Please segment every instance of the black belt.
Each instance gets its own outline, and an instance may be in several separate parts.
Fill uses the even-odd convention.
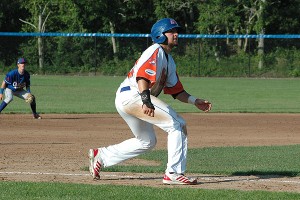
[[[130,86],[124,86],[126,87],[122,87],[120,90],[120,93],[126,91],[130,90],[131,89]]]

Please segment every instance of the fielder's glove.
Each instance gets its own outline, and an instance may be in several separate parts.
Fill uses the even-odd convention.
[[[30,93],[29,93],[26,98],[25,101],[30,104],[35,100],[35,96]]]

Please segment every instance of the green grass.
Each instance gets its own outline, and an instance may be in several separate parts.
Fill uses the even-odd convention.
[[[0,198],[5,200],[16,199],[22,200],[25,199],[41,199],[45,200],[72,199],[72,200],[79,199],[89,200],[90,199],[114,199],[112,200],[137,199],[150,200],[157,199],[162,200],[203,199],[208,200],[217,199],[224,200],[245,199],[249,200],[264,199],[272,200],[273,199],[299,199],[300,195],[296,193],[278,192],[252,191],[221,190],[209,190],[185,188],[155,188],[140,186],[128,186],[106,185],[93,185],[75,184],[53,183],[31,183],[23,182],[25,183],[11,182],[0,182],[0,189],[1,191]]]
[[[187,91],[192,95],[210,100],[213,104],[212,112],[217,112],[238,113],[242,112],[257,113],[300,113],[300,93],[299,91],[300,79],[260,79],[238,78],[191,78],[183,77],[181,80]],[[32,85],[31,87],[32,93],[36,95],[37,101],[37,108],[40,113],[112,113],[116,112],[114,104],[115,93],[120,83],[123,81],[124,77],[101,76],[42,76],[38,75],[31,78]],[[178,101],[173,99],[170,95],[165,95],[161,93],[160,98],[168,103],[178,112],[198,112],[195,107],[187,104],[185,105]],[[29,106],[19,99],[14,97],[15,100],[2,112],[9,113],[30,113]]]
[[[2,181],[0,184],[0,199],[52,199],[135,199],[158,199],[162,200],[177,199],[204,199],[208,200],[219,199],[223,200],[244,199],[300,199],[300,193],[282,192],[252,191],[226,190],[211,190],[190,188],[186,187],[175,188],[156,188],[141,186],[94,185],[82,184],[48,183],[16,182],[8,182]],[[298,158],[300,151],[300,145],[291,145],[289,146],[272,146],[250,147],[227,147],[192,149],[189,150],[188,159],[188,172],[230,175],[276,175],[295,176],[300,174],[300,162]],[[162,172],[166,166],[159,166],[117,166],[104,168],[105,171],[115,171],[154,172]],[[167,152],[163,150],[154,150],[139,157],[144,159],[155,160],[161,163],[165,163],[167,158]]]
[[[283,192],[246,191],[224,190],[212,190],[181,188],[172,189],[167,188],[163,189],[139,186],[93,185],[50,183],[2,182],[0,184],[0,199],[133,199],[231,199],[300,199],[300,194]],[[213,112],[232,112],[237,113],[241,112],[262,113],[300,113],[300,98],[299,87],[300,79],[258,79],[236,78],[189,78],[183,77],[181,80],[187,91],[195,96],[210,100],[213,104]],[[188,158],[188,173],[201,173],[235,175],[273,175],[300,176],[300,162],[298,158],[300,151],[300,145],[293,145],[289,146],[251,147],[228,147],[189,149]],[[114,105],[115,92],[124,77],[88,76],[38,76],[31,77],[32,84],[31,91],[36,95],[38,111],[42,113],[112,113],[116,112]],[[104,170],[109,171],[162,172],[165,168],[167,152],[163,150],[156,150],[141,156],[142,159],[156,160],[162,164],[158,166],[114,166]],[[179,112],[198,112],[193,106],[175,101],[170,96],[161,94],[160,98],[164,100]],[[15,99],[3,112],[8,113],[30,113],[29,106],[19,99]]]
[[[288,146],[265,146],[243,147],[210,147],[195,149],[188,149],[188,172],[193,173],[213,174],[230,175],[272,175],[295,176],[300,176],[300,161],[297,156],[300,155],[300,145],[290,145]],[[139,158],[156,161],[161,164],[158,166],[141,166],[137,164],[136,166],[128,166],[116,165],[102,170],[106,171],[120,171],[154,173],[160,173],[166,168],[165,164],[167,163],[167,150],[155,150],[140,156]],[[85,170],[88,170],[86,166]]]

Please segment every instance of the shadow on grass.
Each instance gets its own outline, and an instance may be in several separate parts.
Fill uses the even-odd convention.
[[[239,171],[232,173],[232,175],[237,176],[248,176],[252,175],[256,176],[260,175],[267,176],[282,176],[295,177],[300,175],[300,171],[249,171],[241,172],[243,171]]]

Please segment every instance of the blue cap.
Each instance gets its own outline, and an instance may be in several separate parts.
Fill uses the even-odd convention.
[[[20,64],[27,63],[27,60],[24,58],[19,58],[17,62],[17,64]]]

